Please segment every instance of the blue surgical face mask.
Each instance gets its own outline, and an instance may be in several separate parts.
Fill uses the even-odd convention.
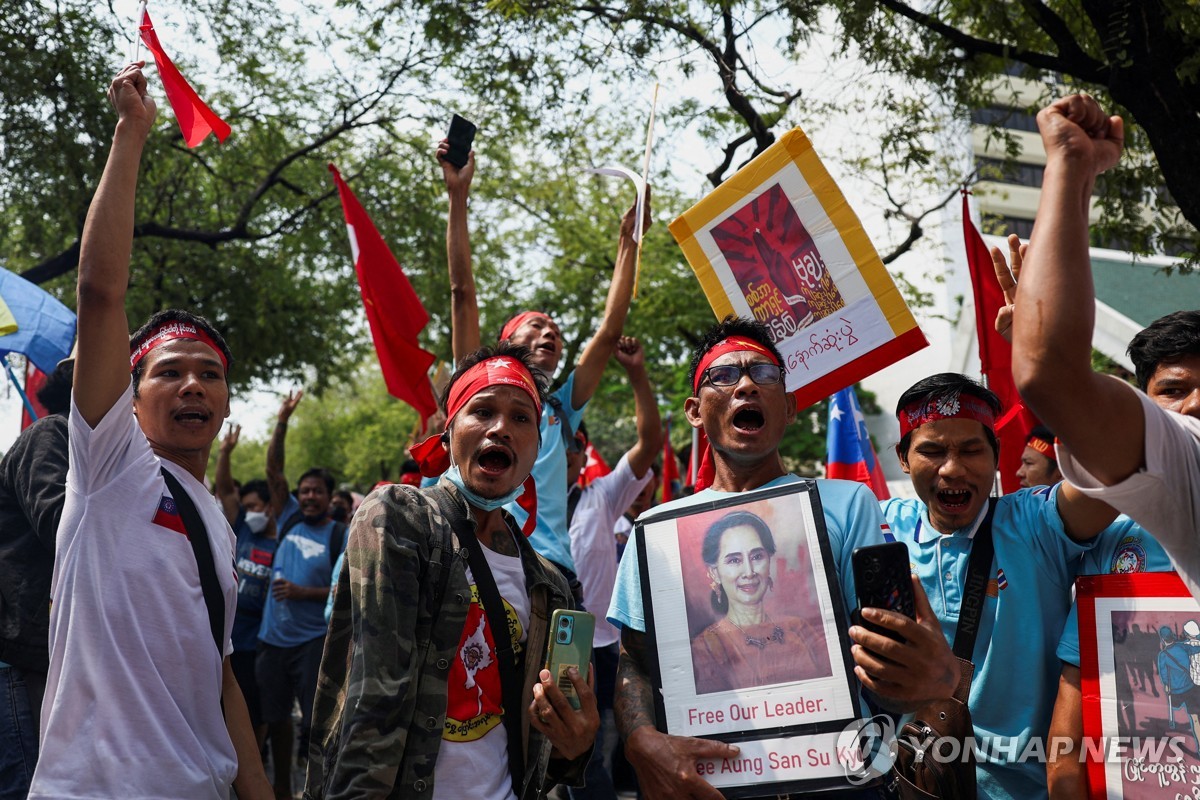
[[[471,505],[486,511],[492,511],[502,507],[516,500],[524,491],[523,484],[518,486],[511,492],[501,497],[495,498],[483,498],[467,488],[463,480],[458,465],[452,465],[443,475],[457,487]]]

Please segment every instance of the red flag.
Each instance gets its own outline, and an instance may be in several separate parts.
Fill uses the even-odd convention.
[[[29,401],[40,419],[48,415],[48,411],[38,400],[37,393],[40,388],[45,385],[47,378],[46,374],[42,372],[27,358],[25,374],[25,391]],[[30,416],[28,409],[22,403],[22,412],[21,431],[30,426],[34,421]]]
[[[369,217],[334,165],[329,164],[342,203],[358,280],[367,317],[381,368],[389,393],[412,406],[421,415],[422,423],[438,409],[428,374],[435,357],[420,347],[417,338],[430,319],[403,271]]]
[[[1032,414],[1024,408],[1012,378],[1011,367],[1012,346],[995,331],[995,319],[998,312],[1005,304],[988,248],[970,218],[968,195],[964,190],[962,204],[963,228],[967,258],[973,289],[981,370],[988,386],[999,398],[1003,407],[1003,415],[996,432],[1000,442],[999,467],[1004,493],[1016,492],[1020,487],[1016,473],[1019,469],[1027,435],[1036,422]]]
[[[194,147],[201,143],[211,132],[222,142],[230,135],[230,126],[212,111],[197,94],[164,51],[147,11],[143,11],[140,27],[141,39],[153,55],[166,96],[173,110],[187,146]]]
[[[578,482],[581,487],[586,487],[594,480],[610,473],[611,469],[593,445],[589,442],[585,449],[586,462],[580,473]]]
[[[674,483],[680,480],[679,464],[670,442],[669,419],[664,430],[664,447],[662,473],[662,502],[668,502],[674,498]]]

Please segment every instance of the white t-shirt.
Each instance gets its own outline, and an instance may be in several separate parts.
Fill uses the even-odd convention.
[[[620,632],[603,618],[611,602],[617,571],[617,552],[614,528],[617,521],[654,475],[648,468],[640,480],[635,476],[628,462],[624,454],[612,472],[595,480],[584,489],[575,510],[570,527],[571,550],[583,591],[583,605],[597,615],[593,647],[604,647],[619,642]]]
[[[495,657],[494,640],[469,567],[466,578],[471,587],[471,600],[457,658],[450,668],[447,691],[447,712],[443,738],[435,764],[433,800],[515,800],[508,763],[507,736],[499,711],[521,715],[522,709],[503,709],[499,666]],[[481,546],[505,607],[510,637],[518,652],[527,639],[530,609],[523,564],[519,557],[506,556]]]
[[[154,455],[132,412],[132,385],[92,431],[72,402],[69,420],[69,468],[51,588],[50,662],[41,721],[41,749],[29,798],[97,798],[226,800],[237,771],[236,755],[221,712],[222,659],[213,641],[193,550],[159,467],[166,466],[185,488],[205,523],[225,606],[224,655],[233,651],[230,636],[236,608],[235,538],[215,499],[184,469]]]
[[[1145,422],[1144,469],[1111,486],[1105,486],[1081,466],[1063,445],[1058,446],[1059,465],[1065,477],[1085,494],[1101,499],[1131,518],[1153,535],[1169,556],[1194,597],[1200,599],[1200,419],[1164,410],[1139,391]]]

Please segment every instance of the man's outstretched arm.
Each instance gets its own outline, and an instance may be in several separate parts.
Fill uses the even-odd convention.
[[[615,357],[627,373],[634,396],[638,439],[626,455],[630,467],[635,477],[640,480],[650,468],[662,447],[663,435],[661,420],[656,399],[645,369],[644,349],[639,341],[632,337],[620,337],[616,348]]]
[[[1117,163],[1123,145],[1123,123],[1119,117],[1107,117],[1091,97],[1076,95],[1056,101],[1038,114],[1038,122],[1048,158],[1035,225],[1027,255],[1020,271],[1013,322],[1013,377],[1023,398],[1088,471],[1105,484],[1117,483],[1142,467],[1145,422],[1139,399],[1130,387],[1091,370],[1091,351],[1095,299],[1088,248],[1088,203],[1096,176]]]
[[[616,263],[606,302],[604,316],[596,333],[585,347],[576,366],[571,402],[574,408],[579,409],[591,399],[598,387],[607,363],[611,357],[622,334],[631,301],[637,266],[638,244],[633,239],[636,208],[636,202],[622,217]],[[647,185],[644,212],[643,236],[650,226],[650,189]]]
[[[475,151],[470,151],[466,165],[458,168],[443,158],[449,149],[449,141],[443,140],[439,145],[437,154],[447,189],[449,204],[446,238],[451,297],[452,352],[455,362],[478,349],[481,343],[478,307],[472,266],[467,215],[470,185],[475,171]]]
[[[266,478],[271,497],[270,510],[281,532],[285,520],[279,518],[285,508],[290,489],[285,470],[285,444],[290,417],[303,396],[303,389],[290,393],[282,402],[277,417],[277,422],[268,445],[266,456]]]
[[[129,386],[129,328],[125,307],[133,234],[135,197],[141,154],[156,113],[156,103],[147,93],[147,82],[140,68],[144,62],[126,66],[114,79],[107,93],[119,116],[105,169],[88,211],[81,240],[78,283],[78,350],[75,364],[73,396],[77,407],[90,428],[96,426]]]

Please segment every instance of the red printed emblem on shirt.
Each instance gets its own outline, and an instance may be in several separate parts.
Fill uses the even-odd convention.
[[[169,529],[187,537],[187,531],[179,512],[178,507],[173,498],[167,495],[162,495],[152,522],[156,525]]]

